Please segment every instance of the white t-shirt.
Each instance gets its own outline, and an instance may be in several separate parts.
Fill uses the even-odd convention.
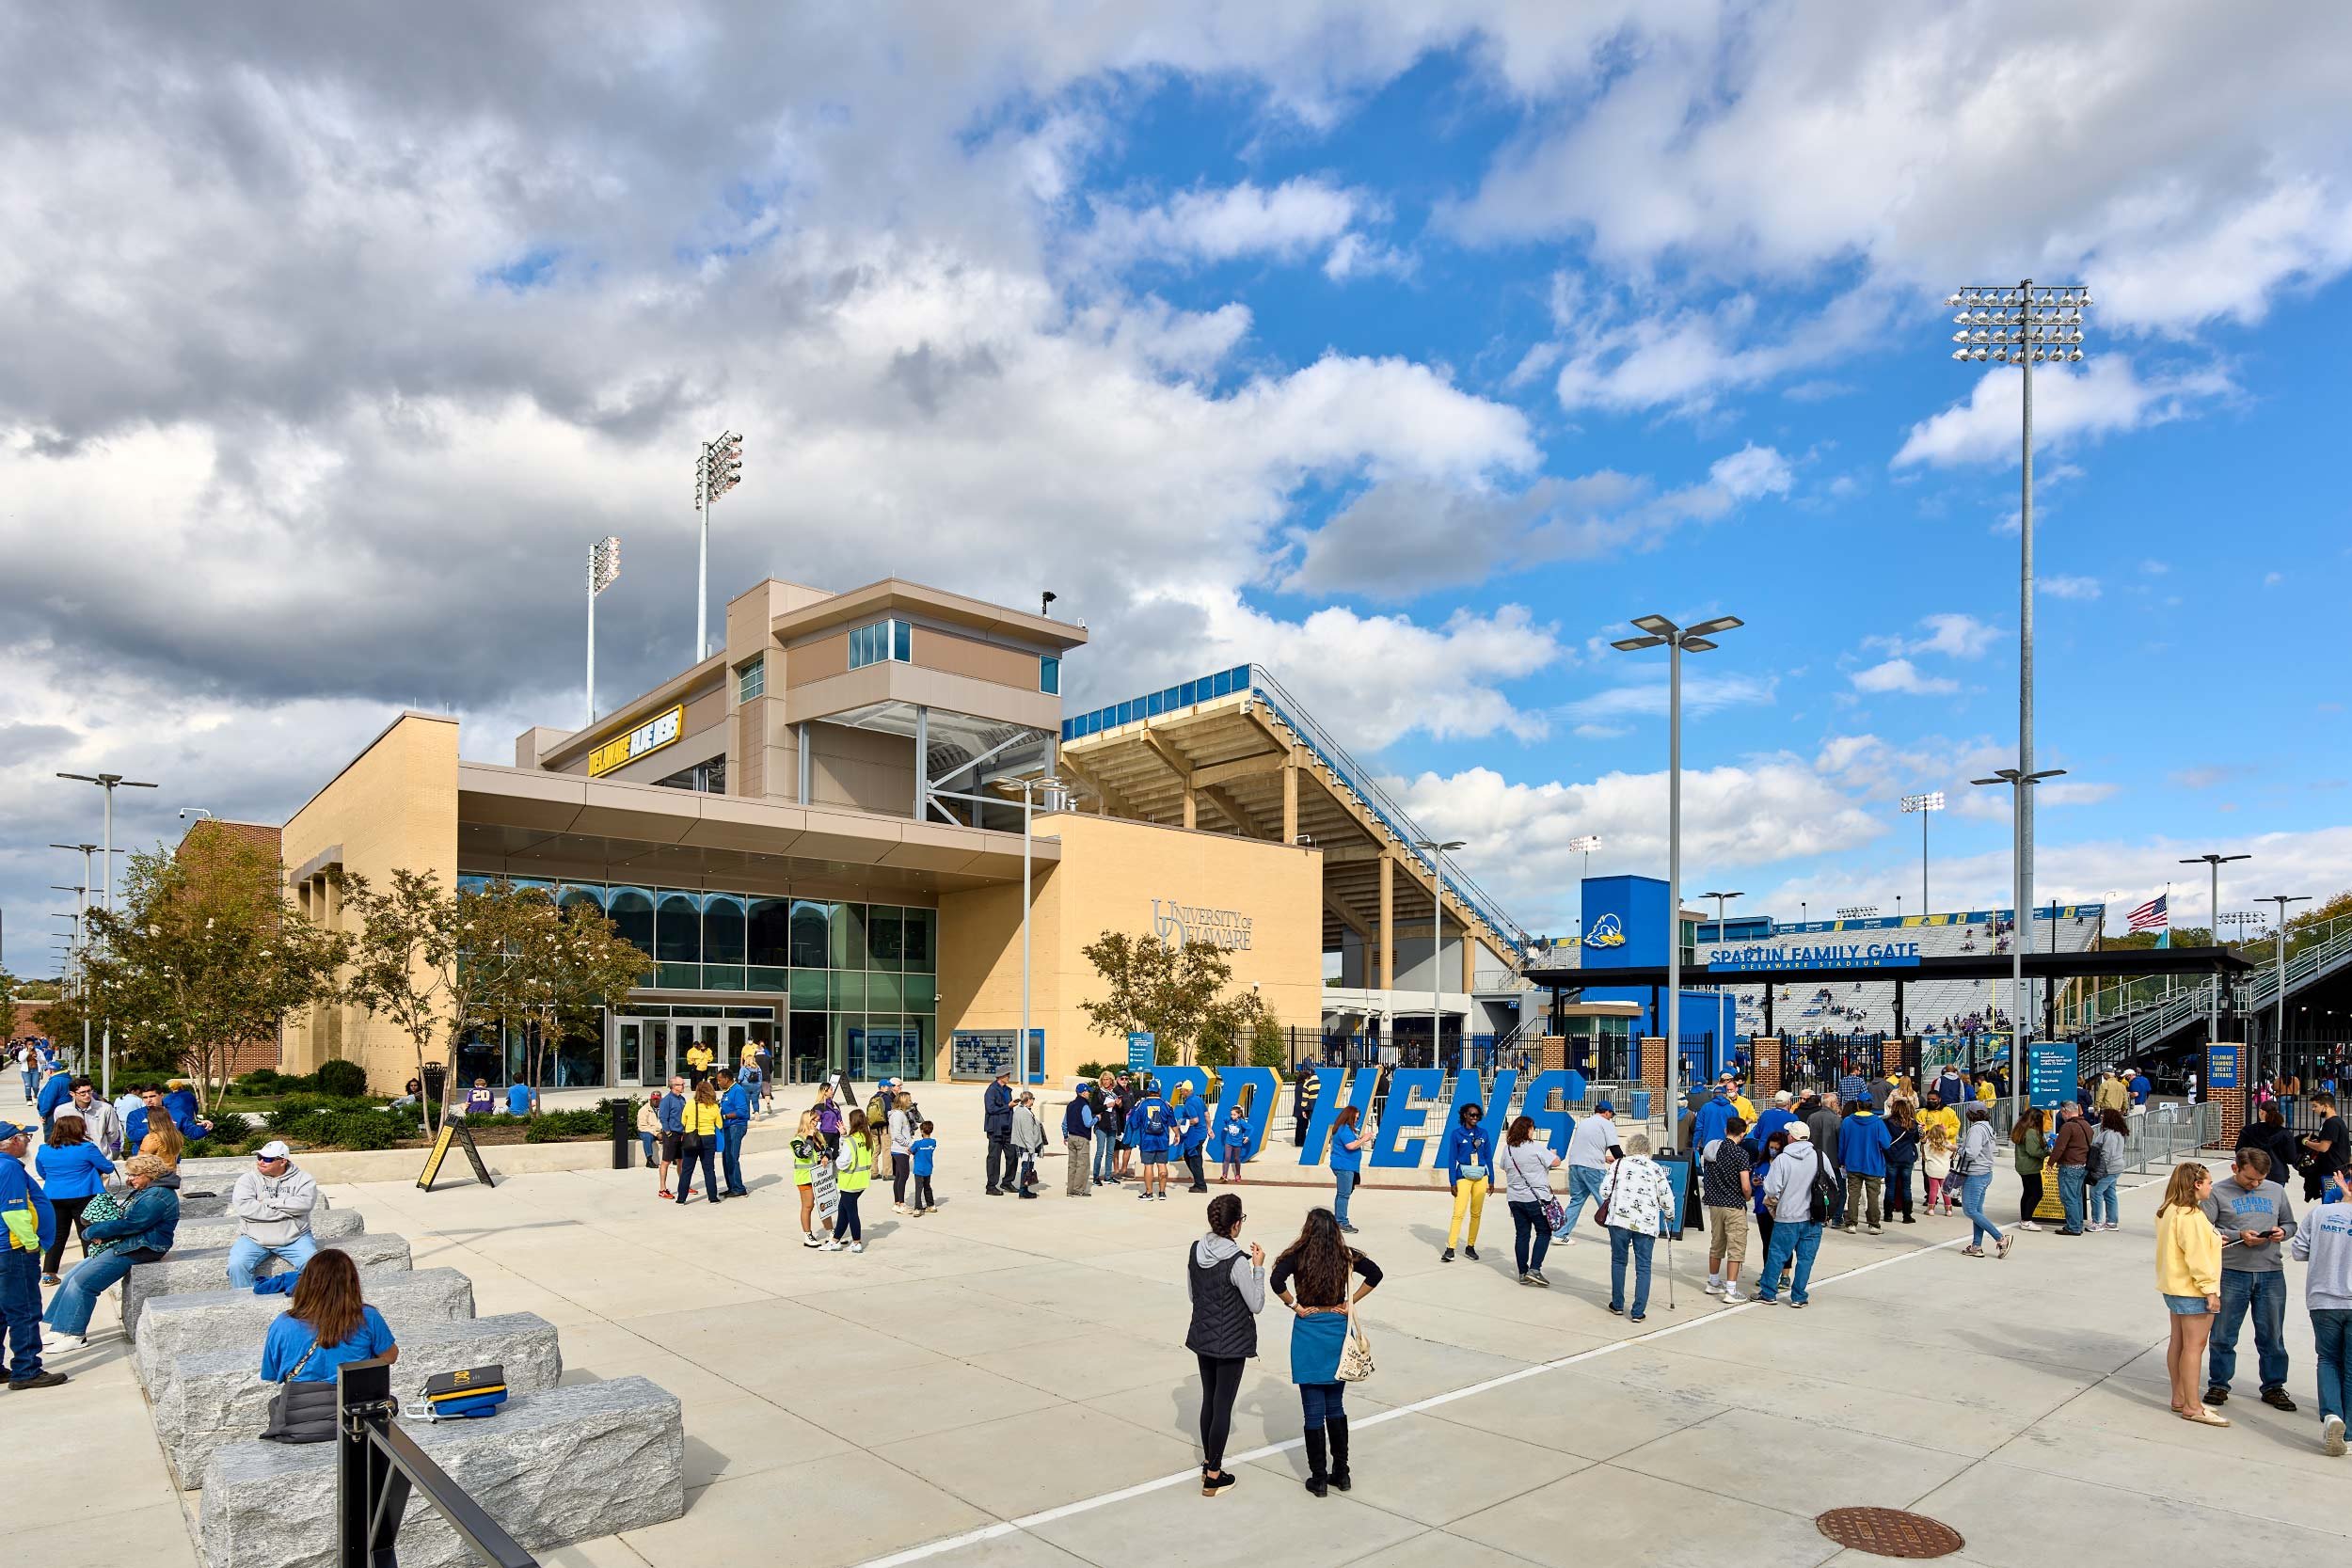
[[[1575,1124],[1565,1160],[1569,1165],[1602,1170],[1607,1164],[1607,1150],[1618,1142],[1613,1120],[1595,1114]]]

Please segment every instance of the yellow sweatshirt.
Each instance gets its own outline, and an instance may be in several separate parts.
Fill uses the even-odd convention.
[[[2220,1236],[2200,1208],[2168,1208],[2156,1220],[2156,1274],[2160,1292],[2169,1295],[2206,1297],[2218,1294],[2221,1250]]]

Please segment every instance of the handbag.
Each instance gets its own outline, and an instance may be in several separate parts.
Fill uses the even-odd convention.
[[[1371,1348],[1355,1317],[1351,1301],[1345,1315],[1345,1336],[1335,1373],[1339,1382],[1357,1383],[1368,1380],[1375,1369]]]
[[[1613,1195],[1616,1179],[1620,1166],[1613,1164],[1597,1198],[1595,1216],[1597,1225],[1606,1229]]]
[[[261,1436],[262,1440],[284,1443],[319,1443],[332,1440],[336,1434],[338,1394],[336,1383],[326,1381],[300,1382],[298,1376],[320,1347],[315,1341],[288,1373],[273,1396],[267,1423]]]

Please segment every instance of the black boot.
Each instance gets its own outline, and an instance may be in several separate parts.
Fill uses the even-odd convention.
[[[1327,1418],[1326,1428],[1331,1465],[1328,1485],[1342,1492],[1348,1492],[1353,1484],[1349,1465],[1349,1434],[1346,1418],[1342,1416]]]
[[[1306,1490],[1317,1498],[1327,1496],[1328,1482],[1326,1434],[1322,1427],[1307,1430],[1304,1439],[1310,1465],[1310,1472],[1305,1481]]]

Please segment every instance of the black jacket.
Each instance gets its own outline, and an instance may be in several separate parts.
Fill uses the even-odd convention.
[[[1009,1136],[1011,1126],[1012,1091],[1008,1085],[992,1081],[984,1095],[984,1132],[989,1137]]]

